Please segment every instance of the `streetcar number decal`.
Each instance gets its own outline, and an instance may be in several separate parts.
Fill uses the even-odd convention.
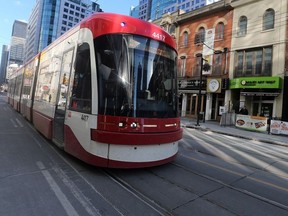
[[[165,35],[155,32],[152,34],[153,37],[159,40],[164,41],[165,41]]]
[[[81,119],[85,121],[87,121],[89,117],[90,116],[86,115],[82,114]]]

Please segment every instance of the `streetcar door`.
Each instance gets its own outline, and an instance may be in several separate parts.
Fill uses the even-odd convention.
[[[69,81],[72,67],[72,63],[74,51],[73,49],[64,52],[62,62],[60,73],[60,79],[58,87],[58,91],[57,95],[55,112],[53,124],[53,141],[60,147],[64,147],[64,125],[66,109]]]

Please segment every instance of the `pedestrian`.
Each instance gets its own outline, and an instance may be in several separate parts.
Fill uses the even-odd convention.
[[[246,107],[247,106],[245,106],[241,108],[239,114],[246,115],[248,115],[248,111]]]

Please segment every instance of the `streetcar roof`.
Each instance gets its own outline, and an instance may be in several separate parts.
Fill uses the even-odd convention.
[[[94,38],[105,34],[120,33],[129,34],[133,34],[145,36],[155,40],[161,41],[167,44],[176,50],[176,43],[174,39],[171,35],[161,28],[155,24],[145,21],[129,16],[112,13],[97,12],[83,20],[80,24],[80,28],[89,28],[92,32]]]

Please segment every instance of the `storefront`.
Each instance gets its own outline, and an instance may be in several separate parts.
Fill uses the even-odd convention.
[[[200,84],[200,80],[194,79],[182,79],[184,80],[179,80],[179,103],[181,112],[181,116],[185,116],[193,118],[197,118],[197,114],[198,100]],[[205,105],[206,99],[206,89],[207,83],[206,79],[203,79],[202,82],[201,88],[200,109],[200,113],[204,113],[205,108],[206,104]]]
[[[225,79],[218,78],[214,78],[210,77],[211,78],[207,78],[207,91],[206,108],[206,112],[205,110],[207,120],[215,120],[220,121],[221,116],[220,107],[222,107],[226,104],[224,104],[225,94],[225,85],[223,85],[225,81]]]
[[[217,78],[213,78],[209,77],[202,80],[201,92],[200,105],[200,111],[201,121],[205,115],[205,120],[220,120],[221,115],[220,108],[224,106],[225,91],[228,86],[227,79]],[[188,79],[190,80],[179,80],[179,94],[180,96],[179,101],[181,113],[181,116],[185,116],[193,118],[197,118],[198,98],[199,94],[200,80]]]
[[[275,77],[243,77],[230,80],[230,88],[232,92],[232,96],[234,101],[234,108],[236,112],[241,108],[245,106],[249,110],[249,115],[256,116],[264,116],[268,118],[274,117],[281,116],[282,102],[282,97],[277,97],[281,94],[282,86],[282,79],[279,77],[273,76]]]

